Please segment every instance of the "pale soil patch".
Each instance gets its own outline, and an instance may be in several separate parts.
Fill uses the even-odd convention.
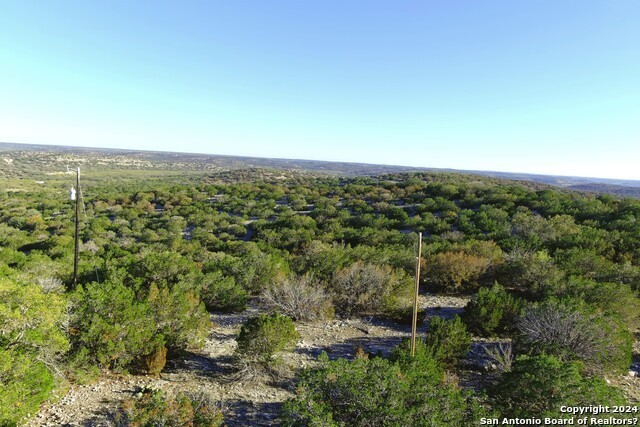
[[[71,387],[65,396],[55,403],[46,405],[26,426],[110,426],[113,415],[123,400],[131,397],[136,390],[142,387],[160,388],[170,393],[182,391],[207,393],[225,407],[225,423],[230,426],[259,425],[278,425],[277,418],[282,402],[293,396],[291,375],[278,383],[267,377],[248,379],[236,378],[232,357],[237,345],[235,339],[244,321],[250,316],[260,313],[261,309],[253,305],[240,314],[211,313],[212,328],[203,350],[182,360],[168,364],[159,378],[138,375],[124,376],[109,375],[103,377],[95,384]],[[325,350],[332,359],[339,357],[352,357],[358,345],[371,354],[379,352],[386,355],[405,338],[410,337],[410,326],[400,326],[390,321],[374,318],[364,318],[300,324],[296,325],[301,337],[294,352],[283,356],[284,364],[295,369],[314,364],[319,354]],[[460,312],[467,302],[466,298],[431,296],[427,298],[423,296],[419,304],[430,309],[428,314],[449,317]],[[426,329],[426,324],[421,324],[419,330],[422,334]]]
[[[123,400],[130,398],[139,387],[159,388],[171,393],[182,391],[208,394],[223,406],[226,425],[233,427],[254,425],[267,426],[279,424],[278,417],[282,403],[293,396],[292,373],[276,381],[267,376],[252,378],[243,378],[238,376],[233,365],[233,354],[237,345],[235,339],[243,322],[250,316],[260,313],[260,309],[253,304],[243,314],[211,313],[212,327],[211,332],[202,351],[168,365],[159,378],[143,376],[105,376],[95,384],[71,387],[67,394],[56,403],[47,405],[25,426],[111,426],[113,415]],[[410,338],[411,327],[378,318],[363,318],[323,322],[296,324],[301,336],[294,352],[283,356],[284,364],[295,369],[315,364],[318,355],[325,350],[330,358],[353,357],[356,348],[360,346],[367,352],[387,354],[405,338]],[[459,380],[462,387],[477,388],[490,377],[490,359],[483,350],[501,340],[474,339],[469,357],[464,361]],[[432,295],[420,298],[420,307],[427,307],[427,317],[438,316],[449,318],[461,313],[470,298]],[[640,378],[622,377],[616,383],[637,399],[640,395]],[[419,328],[419,333],[424,334],[428,325],[425,321]]]

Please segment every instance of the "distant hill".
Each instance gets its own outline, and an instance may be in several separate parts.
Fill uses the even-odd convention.
[[[478,174],[515,180],[526,180],[544,183],[567,188],[574,186],[594,184],[602,184],[625,187],[640,187],[640,180],[628,180],[605,178],[583,177],[533,174],[486,171],[465,171]]]
[[[611,194],[619,196],[640,198],[640,181],[598,178],[562,176],[486,171],[411,167],[407,166],[291,159],[268,158],[151,151],[45,145],[23,144],[0,142],[0,176],[12,176],[10,169],[15,169],[14,175],[19,174],[20,164],[24,165],[21,170],[32,170],[32,162],[36,156],[43,173],[61,169],[63,165],[83,164],[98,168],[103,167],[143,170],[163,170],[218,171],[248,168],[265,168],[306,171],[321,173],[348,175],[377,175],[407,172],[437,172],[470,173],[485,176],[515,180],[524,180],[552,185],[572,190]],[[23,161],[13,163],[14,156]]]
[[[640,187],[608,184],[600,183],[589,183],[585,184],[571,185],[566,188],[577,191],[590,192],[601,194],[609,194],[624,197],[640,198]]]

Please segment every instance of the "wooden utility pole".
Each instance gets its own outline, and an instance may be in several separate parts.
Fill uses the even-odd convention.
[[[73,279],[73,283],[74,289],[77,285],[78,263],[79,249],[79,213],[80,191],[80,169],[78,166],[77,171],[76,191],[75,198],[75,239],[74,262]]]
[[[418,253],[416,267],[414,296],[413,311],[412,333],[411,342],[411,356],[414,357],[415,355],[417,328],[418,306],[419,283],[420,277],[421,250],[422,246],[422,232],[419,232],[418,235],[419,239],[418,244]]]

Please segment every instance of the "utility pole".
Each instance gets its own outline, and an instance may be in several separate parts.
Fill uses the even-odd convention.
[[[419,239],[418,244],[418,253],[416,267],[414,296],[413,311],[412,333],[411,342],[411,356],[414,357],[415,355],[417,328],[418,302],[419,287],[420,273],[421,253],[422,243],[422,231],[417,234]]]
[[[77,285],[78,264],[79,248],[79,214],[80,188],[80,167],[77,168],[76,195],[72,190],[71,197],[73,201],[75,195],[75,238],[74,261],[73,279],[73,283],[74,289]]]

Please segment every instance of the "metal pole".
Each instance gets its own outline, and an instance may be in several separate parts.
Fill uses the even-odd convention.
[[[421,255],[422,239],[422,232],[419,232],[418,252],[416,268],[414,297],[413,310],[412,334],[411,341],[411,356],[414,358],[415,354],[416,339],[417,331],[418,299],[419,290],[420,270]]]
[[[75,212],[75,241],[74,260],[73,281],[74,289],[77,285],[78,266],[79,244],[79,212],[80,190],[80,169],[78,166],[77,170],[77,174],[76,191],[77,189]]]

